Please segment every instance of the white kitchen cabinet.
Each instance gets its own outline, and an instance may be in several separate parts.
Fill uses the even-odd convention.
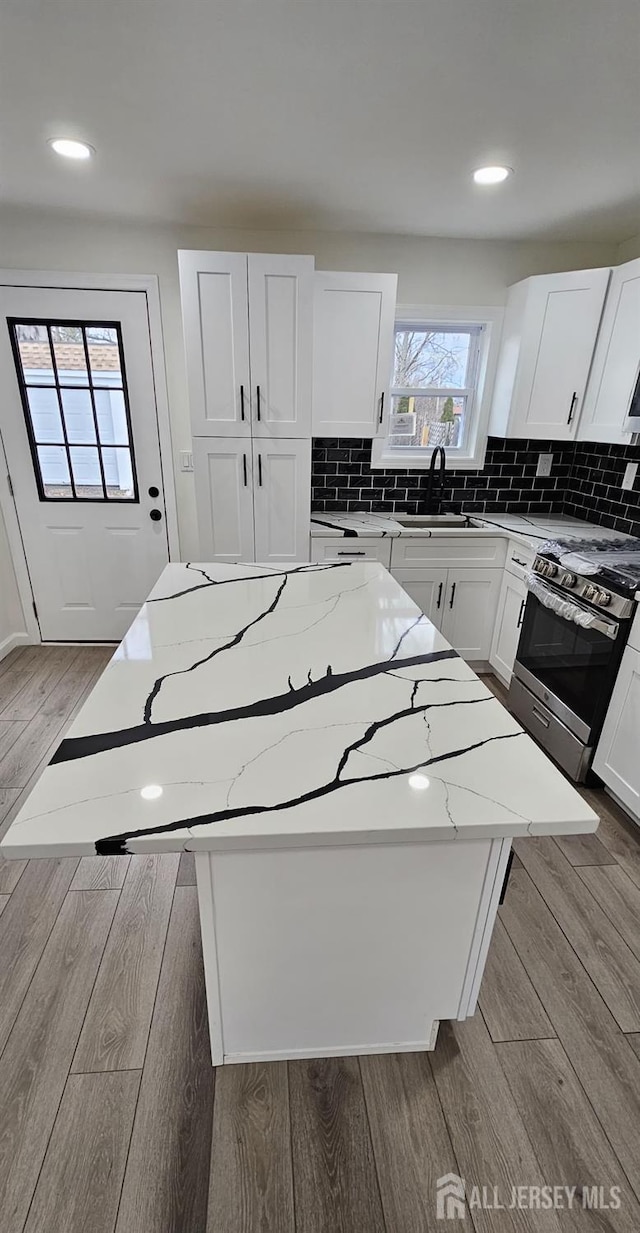
[[[448,570],[441,568],[425,569],[420,570],[398,569],[393,571],[393,575],[410,597],[437,628],[441,629],[447,585]]]
[[[295,440],[271,442],[259,439],[210,438],[200,437],[193,440],[195,482],[201,558],[205,560],[235,562],[242,561],[304,561],[308,559],[308,535],[310,512],[310,441]]]
[[[640,822],[640,765],[638,737],[640,730],[640,652],[627,645],[621,664],[592,767],[611,791],[634,816]]]
[[[314,257],[288,256],[182,250],[178,253],[191,421],[193,436],[233,437],[302,438],[311,436],[311,387],[312,377]]]
[[[491,414],[490,433],[505,437],[569,440],[575,439],[610,275],[607,268],[531,277],[511,287],[509,291]]]
[[[316,272],[314,302],[313,413],[313,432],[314,436],[372,438],[381,430],[392,370],[397,279],[396,274],[371,274]]]
[[[478,568],[452,569],[448,571],[446,594],[440,628],[444,636],[466,661],[487,661],[489,656],[502,574],[500,570]]]
[[[226,562],[250,561],[254,559],[254,526],[251,442],[241,438],[201,438],[193,439],[194,473],[201,559]]]
[[[497,606],[497,610],[489,659],[492,667],[507,686],[510,682],[517,651],[527,594],[527,587],[522,579],[505,570],[502,580]]]
[[[262,562],[291,562],[308,560],[310,506],[311,440],[273,440],[253,438],[253,453],[255,548],[255,560]]]
[[[640,366],[640,258],[613,269],[578,432],[578,439],[623,444],[630,442],[630,432],[626,421]]]

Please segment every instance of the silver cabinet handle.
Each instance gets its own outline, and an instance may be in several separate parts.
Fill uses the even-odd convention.
[[[532,709],[532,714],[545,728],[549,728],[550,724],[549,720],[544,716],[534,707]]]

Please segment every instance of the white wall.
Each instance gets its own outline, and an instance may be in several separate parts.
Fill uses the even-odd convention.
[[[266,232],[226,229],[107,223],[21,210],[0,213],[0,267],[69,271],[158,274],[160,281],[174,453],[189,447],[190,437],[181,329],[176,250],[181,247],[192,248],[314,254],[318,268],[398,272],[400,303],[488,305],[503,305],[508,285],[530,274],[612,264],[617,260],[615,244],[470,241],[360,233]],[[176,478],[182,555],[185,560],[198,552],[192,476],[178,473]]]
[[[0,509],[0,659],[7,650],[8,641],[16,635],[25,635],[25,624],[19,597],[6,534],[2,512]]]

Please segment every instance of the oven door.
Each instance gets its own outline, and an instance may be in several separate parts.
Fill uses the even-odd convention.
[[[619,621],[571,599],[548,583],[536,578],[528,593],[514,671],[516,676],[581,742],[590,743],[603,722],[626,639],[627,621]],[[585,628],[577,622],[587,618],[593,623]]]

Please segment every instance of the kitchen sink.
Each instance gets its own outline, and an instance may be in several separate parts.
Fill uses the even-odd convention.
[[[462,527],[471,525],[468,517],[463,514],[435,514],[431,515],[394,515],[394,520],[402,526],[411,529],[415,528]]]

